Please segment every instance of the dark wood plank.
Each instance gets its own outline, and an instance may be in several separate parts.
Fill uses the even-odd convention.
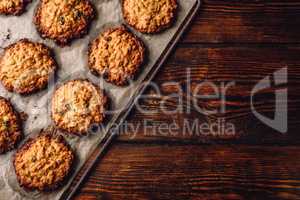
[[[154,81],[160,88],[160,94],[153,89],[149,89],[146,94],[148,97],[140,101],[137,107],[143,110],[135,109],[129,117],[128,123],[139,129],[136,132],[125,128],[120,140],[147,140],[190,139],[202,142],[212,139],[234,139],[240,141],[260,143],[287,143],[292,142],[299,143],[300,139],[298,132],[299,127],[300,95],[299,91],[300,87],[300,48],[280,46],[274,47],[265,46],[259,48],[255,46],[245,47],[203,47],[200,45],[180,45],[176,51]],[[288,104],[289,130],[287,134],[282,134],[264,125],[254,116],[250,106],[251,98],[251,92],[255,85],[263,78],[272,74],[284,67],[288,67],[288,84],[282,88],[288,86],[288,102],[281,102]],[[191,82],[191,94],[195,95],[195,88],[204,81],[213,83],[220,86],[222,82],[227,83],[234,81],[235,85],[230,87],[226,93],[226,109],[224,113],[208,115],[202,112],[198,112],[196,106],[207,109],[220,111],[223,105],[220,98],[210,99],[208,100],[201,98],[194,103],[189,103],[187,90],[185,89],[188,85],[187,76],[188,70],[190,70]],[[236,131],[234,135],[204,135],[190,134],[184,130],[186,121],[193,123],[197,119],[201,123],[212,123],[221,118],[236,126]],[[255,95],[254,101],[254,105],[257,111],[271,118],[275,109],[275,91],[281,88],[273,85],[270,89],[264,90]],[[168,134],[162,135],[156,134],[153,129],[145,130],[143,124],[146,120],[155,125],[166,123],[171,125],[174,121],[179,127],[176,135]],[[176,81],[183,90],[183,99],[184,111],[171,114],[166,114],[162,108],[166,108],[169,110],[175,110],[180,103],[179,97],[170,98],[161,106],[166,97],[175,93],[179,93],[180,89],[176,86],[167,83]],[[214,90],[208,85],[203,85],[197,93],[198,94],[214,95]],[[188,106],[191,105],[191,112],[187,111]],[[149,95],[157,95],[150,99]],[[152,112],[141,112],[146,110]],[[187,135],[182,135],[183,131]]]
[[[183,40],[185,42],[200,43],[299,43],[300,39],[300,29],[296,28],[300,26],[300,20],[299,16],[300,12],[300,3],[296,0],[288,0],[284,1],[276,0],[267,1],[263,0],[243,0],[239,1],[235,0],[229,0],[225,1],[219,0],[203,0],[203,5],[189,32]]]
[[[179,199],[285,199],[300,199],[300,172],[299,147],[288,147],[268,146],[264,147],[254,146],[204,146],[192,145],[188,146],[174,145],[134,145],[119,143],[115,143],[108,153],[105,157],[93,172],[86,183],[81,190],[79,195],[74,199]]]

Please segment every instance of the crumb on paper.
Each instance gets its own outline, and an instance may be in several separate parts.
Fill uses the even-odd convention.
[[[11,31],[12,30],[8,29],[4,31],[1,31],[0,34],[0,49],[4,49],[4,48],[11,38]]]
[[[28,117],[29,117],[27,113],[23,112],[20,112],[20,117],[22,121],[27,121]]]

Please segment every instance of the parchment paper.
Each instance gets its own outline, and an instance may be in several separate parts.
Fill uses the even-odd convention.
[[[107,83],[100,78],[91,75],[87,67],[87,53],[88,43],[98,36],[105,28],[116,26],[123,23],[121,9],[119,0],[95,0],[93,1],[98,13],[97,19],[92,24],[89,34],[83,38],[75,41],[68,47],[61,48],[51,41],[41,39],[36,30],[32,21],[34,10],[38,2],[34,0],[27,8],[27,12],[20,17],[10,16],[0,16],[0,53],[2,53],[4,47],[23,38],[27,38],[35,41],[44,43],[53,49],[59,66],[57,76],[57,80],[50,85],[47,90],[42,91],[36,94],[25,97],[7,92],[0,84],[0,96],[10,99],[18,111],[24,112],[28,115],[28,119],[24,124],[24,130],[25,138],[22,143],[24,143],[28,137],[34,137],[43,129],[52,125],[49,109],[49,103],[55,86],[67,80],[79,78],[87,78],[105,90],[109,97],[114,110],[122,110],[129,101],[131,96],[154,65],[181,24],[197,0],[178,0],[179,6],[179,14],[173,27],[162,33],[154,35],[147,35],[141,34],[131,29],[137,36],[143,40],[148,50],[148,58],[147,62],[143,67],[142,71],[132,85],[128,87],[117,87]],[[81,138],[74,136],[64,136],[76,154],[78,162],[76,164],[74,172],[68,183],[62,188],[56,191],[47,193],[33,192],[26,191],[20,187],[17,181],[12,164],[12,158],[15,152],[15,150],[0,156],[0,200],[37,199],[59,199],[68,185],[90,155],[101,141],[106,130],[118,115],[116,111],[111,117],[105,128],[100,130],[96,133]]]

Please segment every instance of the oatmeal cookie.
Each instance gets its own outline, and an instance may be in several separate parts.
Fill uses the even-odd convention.
[[[39,135],[36,139],[31,139],[24,144],[16,153],[13,162],[18,181],[22,187],[33,190],[46,191],[55,189],[61,185],[65,179],[69,175],[74,160],[74,156],[73,152],[70,148],[66,143],[62,136],[54,136],[49,134]]]
[[[1,0],[0,3],[0,14],[9,15],[21,15],[25,10],[27,4],[30,3],[31,0]]]
[[[104,113],[106,108],[107,102],[107,98],[102,90],[87,80],[74,80],[67,82],[57,89],[54,94],[52,100],[51,110],[52,114],[52,118],[56,126],[60,129],[68,133],[79,135],[86,135],[92,126],[101,124],[104,120]]]
[[[89,26],[91,22],[95,16],[95,10],[93,6],[89,0],[41,0],[36,10],[34,21],[36,25],[38,31],[43,38],[48,38],[53,40],[60,45],[64,46],[74,39],[79,38],[86,34]]]
[[[89,67],[92,72],[97,75],[103,76],[107,81],[116,85],[121,86],[128,84],[128,80],[133,79],[136,74],[141,67],[144,61],[145,55],[145,49],[143,44],[140,40],[127,30],[123,27],[118,27],[116,28],[110,29],[101,34],[101,35],[90,44],[88,60]]]
[[[139,31],[143,33],[156,33],[161,31],[171,26],[175,18],[178,5],[176,0],[123,0],[122,3],[123,16],[126,22],[133,27]]]
[[[13,107],[9,101],[2,97],[0,97],[0,154],[8,152],[16,146],[22,137],[21,129],[21,125],[18,113],[15,111]]]
[[[32,42],[26,39],[23,39],[18,42],[6,47],[4,52],[0,59],[0,79],[2,83],[8,91],[17,93],[22,94],[30,94],[36,91],[38,91],[46,87],[50,78],[54,73],[57,67],[56,63],[49,48],[44,45],[44,44]]]

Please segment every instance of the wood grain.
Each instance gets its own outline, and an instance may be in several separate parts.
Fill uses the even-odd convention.
[[[300,38],[300,30],[295,27],[300,27],[300,20],[299,16],[300,12],[300,3],[296,0],[288,0],[284,1],[276,0],[267,1],[263,0],[229,0],[225,1],[219,0],[202,0],[203,3],[196,20],[182,41],[190,43],[288,43],[299,44]]]
[[[283,147],[271,146],[267,147],[251,146],[228,146],[168,145],[134,145],[117,143],[108,153],[92,174],[89,180],[82,188],[79,196],[75,199],[191,199],[300,199],[300,175],[299,171],[300,159],[290,159],[299,157],[299,147]]]
[[[120,137],[121,140],[130,140],[134,139],[143,140],[191,139],[194,141],[207,142],[211,139],[233,139],[241,142],[256,143],[300,143],[298,131],[299,127],[300,95],[298,91],[300,90],[300,48],[295,47],[202,47],[199,45],[180,45],[161,72],[154,81],[160,87],[160,92],[150,88],[145,95],[148,97],[138,102],[138,105],[129,118],[128,123],[136,127],[141,126],[138,131],[126,129]],[[281,134],[277,131],[273,130],[262,123],[254,116],[251,107],[251,92],[254,87],[259,81],[267,76],[272,76],[275,71],[288,67],[288,84],[280,86],[273,86],[254,95],[253,105],[257,111],[271,118],[274,114],[275,106],[275,93],[277,89],[288,87],[289,91],[288,102],[282,102],[282,104],[288,104],[289,124],[289,130],[287,134]],[[184,123],[187,121],[192,122],[199,119],[199,123],[213,123],[220,118],[225,119],[227,123],[233,123],[236,127],[236,133],[230,136],[210,135],[182,134],[185,130]],[[194,103],[191,101],[187,100],[188,93],[185,88],[189,85],[187,78],[189,72],[191,79],[191,96],[198,94],[205,95],[214,95],[215,93],[210,85],[202,85],[199,90],[195,90],[201,83],[206,82],[212,83],[218,86],[232,82],[235,84],[228,89],[225,96],[227,98],[224,105],[221,98],[207,99],[200,98]],[[146,126],[143,126],[145,121],[149,121],[153,124],[159,125],[163,123],[168,124],[176,123],[179,127],[177,134],[167,133],[163,135],[153,134],[153,129],[144,130]],[[184,111],[180,112],[168,114],[164,110],[176,110],[181,103],[180,100],[183,96]],[[217,110],[218,114],[212,114],[208,115],[196,107],[198,106],[204,110]],[[162,104],[168,96],[175,93],[180,94],[180,88],[184,93],[178,97],[171,98]],[[179,86],[170,85],[171,80],[177,82]],[[220,112],[223,105],[226,109],[224,113]],[[150,94],[156,97],[148,98]],[[190,107],[190,113],[187,108]]]

